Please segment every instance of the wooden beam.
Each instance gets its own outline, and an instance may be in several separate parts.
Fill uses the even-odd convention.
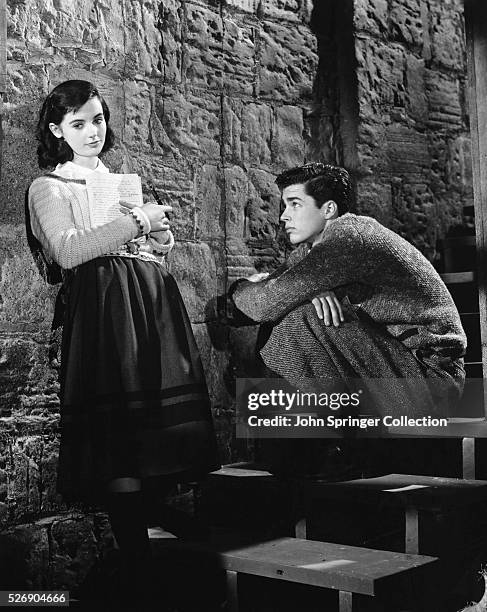
[[[472,160],[473,178],[478,274],[481,335],[483,370],[483,377],[487,378],[487,107],[486,103],[487,97],[487,2],[483,0],[465,0],[465,16],[467,43],[468,84],[470,109],[470,124],[472,147]],[[484,408],[486,403],[484,390]]]

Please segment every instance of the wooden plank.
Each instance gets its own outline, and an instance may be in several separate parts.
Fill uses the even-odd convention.
[[[487,98],[487,3],[483,0],[465,0],[465,17],[467,41],[468,79],[470,110],[470,124],[472,147],[472,159],[477,257],[477,277],[479,285],[479,300],[483,371],[484,379],[487,375],[487,195],[487,106],[485,102]]]
[[[6,4],[7,0],[0,0],[0,93],[6,92],[6,90],[7,55],[7,8]]]
[[[462,272],[453,272],[440,274],[443,281],[446,285],[461,284],[472,283],[475,279],[475,273],[472,271],[466,271]]]
[[[347,501],[351,503],[359,503],[406,508],[410,507],[426,510],[442,510],[487,501],[487,480],[466,480],[462,479],[401,474],[391,474],[374,478],[350,480],[336,483],[318,482],[309,483],[307,494],[309,502],[318,499]]]
[[[282,538],[271,541],[228,550],[220,550],[220,560],[224,570],[244,573],[326,588],[346,591],[374,596],[377,590],[406,577],[437,560],[432,557],[405,554],[291,538]]]
[[[229,465],[225,465],[220,469],[207,475],[209,479],[227,477],[267,479],[276,479],[270,472],[262,470],[250,469],[243,467],[242,468],[230,463]]]

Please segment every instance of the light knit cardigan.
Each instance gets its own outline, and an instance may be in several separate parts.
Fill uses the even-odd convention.
[[[85,179],[88,174],[94,172],[109,172],[100,160],[97,170],[89,170],[70,162],[58,166],[53,173],[35,179],[29,189],[28,199],[32,231],[41,244],[46,255],[64,269],[70,269],[97,257],[116,252],[121,247],[138,236],[139,228],[134,218],[129,214],[97,227],[91,227],[87,192]],[[148,237],[144,236],[136,240],[141,256],[153,259],[168,253],[174,244],[173,234],[169,232],[170,241],[167,245],[159,242],[162,232],[154,232]]]

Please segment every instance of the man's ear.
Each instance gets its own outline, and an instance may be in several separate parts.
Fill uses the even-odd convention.
[[[328,200],[322,205],[321,209],[323,216],[327,219],[332,219],[337,217],[338,215],[338,207],[335,201],[333,200]]]
[[[62,138],[63,135],[62,132],[61,128],[57,125],[53,123],[49,123],[49,126],[48,126],[50,130],[56,138]]]

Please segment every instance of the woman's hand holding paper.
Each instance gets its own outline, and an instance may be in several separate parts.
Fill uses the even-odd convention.
[[[153,202],[148,202],[140,207],[149,219],[153,231],[167,231],[169,228],[168,221],[165,213],[173,210],[172,207],[167,205],[159,205]],[[126,214],[132,209],[137,207],[133,204],[128,202],[120,201],[120,211],[125,214]]]

